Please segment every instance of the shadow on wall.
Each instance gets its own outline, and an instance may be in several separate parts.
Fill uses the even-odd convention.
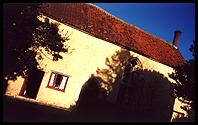
[[[158,121],[170,121],[172,116],[173,111],[174,99],[175,99],[172,95],[173,91],[171,84],[171,83],[164,75],[160,73],[155,71],[143,70],[140,75],[135,78],[129,83],[132,85],[128,90],[128,102],[125,104],[127,109],[131,110],[132,115],[137,117],[137,120]]]
[[[115,54],[110,57],[112,58],[106,58],[106,62],[105,63],[108,68],[104,69],[100,69],[98,68],[96,72],[96,73],[95,77],[96,76],[100,78],[100,80],[102,87],[106,89],[108,94],[111,91],[113,86],[118,83],[122,76],[123,71],[124,67],[128,62],[129,58],[131,58],[130,52],[124,49],[119,50],[121,51],[116,51],[116,53]]]
[[[16,80],[18,76],[26,77],[29,74],[33,74],[30,72],[34,72],[38,70],[44,70],[39,63],[41,61],[45,58],[51,59],[53,61],[57,61],[63,58],[61,52],[70,54],[68,53],[69,46],[65,46],[64,43],[69,40],[69,36],[67,33],[63,35],[63,36],[59,34],[59,24],[49,22],[49,19],[46,18],[44,22],[39,21],[37,17],[41,14],[38,10],[41,4],[40,3],[30,4],[29,3],[25,4],[15,4],[7,3],[9,4],[4,4],[3,9],[3,20],[4,24],[3,45],[3,95],[6,91],[7,85],[8,80]],[[47,51],[47,54],[43,53]]]
[[[79,121],[89,121],[104,120],[105,117],[101,117],[106,115],[104,114],[108,112],[110,112],[105,110],[106,105],[105,104],[106,91],[102,88],[101,87],[100,82],[98,77],[96,77],[92,76],[83,86],[80,93],[79,98],[74,109],[73,108],[75,119],[75,120]]]
[[[172,116],[174,101],[172,94],[171,82],[162,74],[158,72],[154,71],[144,70],[143,69],[130,72],[130,76],[134,76],[132,80],[131,78],[126,85],[123,81],[123,73],[126,65],[131,57],[129,52],[125,50],[122,50],[117,52],[113,55],[111,59],[106,58],[106,65],[110,68],[104,69],[97,69],[97,76],[92,75],[92,76],[86,83],[83,87],[81,91],[77,105],[78,112],[83,120],[93,121],[97,120],[124,121],[170,121]]]

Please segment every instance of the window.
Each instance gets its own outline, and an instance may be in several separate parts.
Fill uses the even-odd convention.
[[[143,68],[143,67],[140,61],[137,57],[132,57],[130,60],[130,62],[132,66],[132,71],[136,71],[144,69]]]
[[[136,75],[140,73],[141,70],[142,72],[143,68],[143,67],[140,61],[137,57],[133,57],[129,59],[127,65],[125,66],[122,78],[125,83],[133,79],[134,75]]]
[[[64,91],[69,77],[66,75],[64,75],[60,73],[56,72],[52,72],[50,76],[50,77],[47,87],[50,88],[61,91],[65,92]]]

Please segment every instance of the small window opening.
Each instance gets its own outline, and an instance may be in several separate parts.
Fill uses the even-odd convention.
[[[54,72],[52,72],[47,86],[49,88],[61,91],[65,92],[64,91],[69,77],[66,75],[64,75],[60,73]]]

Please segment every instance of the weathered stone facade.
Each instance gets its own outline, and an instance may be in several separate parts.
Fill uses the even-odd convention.
[[[60,24],[59,28],[61,32],[61,34],[65,34],[67,31],[70,35],[69,38],[70,40],[66,42],[66,46],[70,46],[69,51],[72,53],[66,54],[62,53],[63,59],[56,62],[46,58],[40,62],[40,66],[44,68],[45,73],[43,78],[36,98],[34,101],[40,103],[64,108],[68,108],[72,105],[74,105],[78,99],[81,88],[86,81],[90,78],[92,74],[96,74],[97,69],[102,69],[107,68],[106,63],[105,65],[106,58],[109,58],[118,51],[124,49],[130,52],[134,57],[138,57],[142,64],[144,69],[149,69],[147,70],[159,72],[165,76],[169,80],[173,82],[175,81],[168,77],[168,74],[173,72],[173,68],[165,64],[169,62],[169,57],[165,62],[161,62],[160,63],[161,59],[154,55],[146,49],[143,53],[149,52],[146,57],[141,54],[137,53],[138,51],[135,52],[130,49],[127,50],[127,47],[112,43],[113,37],[110,41],[103,39],[99,39],[99,37],[94,37],[94,32],[91,36],[86,30],[78,29],[78,27],[71,27],[70,23],[69,25],[58,22],[52,18],[49,18],[51,22],[55,22]],[[64,91],[58,91],[47,87],[50,77],[52,71],[59,72],[65,74],[69,77]],[[23,84],[24,79],[19,77],[16,81],[9,81],[8,84],[6,95],[13,96],[25,99],[27,98],[19,96],[20,91]],[[178,100],[175,103],[174,109],[182,112],[182,110],[178,108]],[[181,61],[179,64],[183,63],[180,58],[169,65],[176,65],[177,61]],[[127,29],[122,29],[124,30],[119,30],[120,33],[125,31]],[[147,34],[144,39],[148,37],[152,37]],[[148,55],[153,55],[153,57],[149,58]],[[161,44],[164,41],[159,40]],[[107,33],[107,37],[108,36],[112,35]],[[158,48],[153,48],[154,51]],[[114,38],[116,42],[118,39]],[[135,49],[139,49],[136,46]],[[179,50],[173,50],[174,52]],[[128,45],[127,43],[123,45]],[[136,39],[135,37],[132,39]],[[141,51],[144,49],[140,49]]]

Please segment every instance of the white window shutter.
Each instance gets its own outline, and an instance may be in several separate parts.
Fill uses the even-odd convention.
[[[67,77],[63,76],[61,83],[59,87],[59,89],[63,90],[65,86],[67,79]]]
[[[50,81],[49,86],[53,86],[53,83],[55,78],[55,74],[53,73],[52,73]]]

